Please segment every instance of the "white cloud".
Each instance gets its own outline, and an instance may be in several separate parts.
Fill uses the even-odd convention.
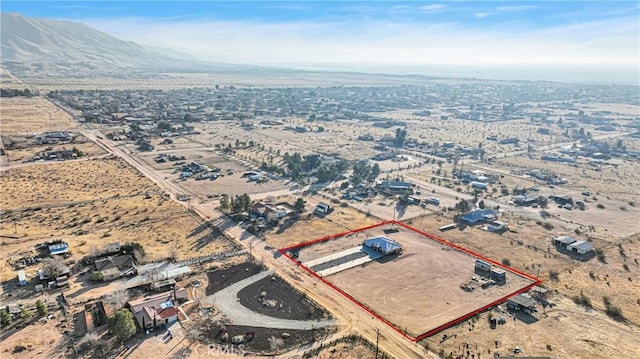
[[[506,5],[502,6],[496,6],[495,9],[498,12],[508,12],[523,11],[535,9],[537,8],[537,6],[529,5]]]
[[[497,13],[495,12],[475,12],[474,15],[475,17],[480,18],[484,18],[489,16],[494,15]]]
[[[448,65],[491,66],[508,64],[522,66],[572,65],[635,66],[640,61],[639,40],[640,27],[634,15],[610,20],[529,30],[518,30],[511,26],[499,24],[484,28],[469,28],[468,24],[448,23],[427,24],[418,22],[365,20],[326,22],[307,21],[276,23],[182,19],[162,21],[150,21],[138,18],[104,19],[87,19],[85,23],[125,40],[146,39],[214,61],[257,64],[367,64],[424,66],[441,64]]]
[[[443,10],[447,8],[447,6],[442,4],[428,4],[430,5],[425,5],[420,7],[420,11],[428,13],[433,12],[438,12]]]

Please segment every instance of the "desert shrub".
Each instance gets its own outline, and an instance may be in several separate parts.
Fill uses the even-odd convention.
[[[549,276],[550,280],[554,281],[555,282],[559,281],[559,273],[557,271],[551,270],[549,272]]]
[[[600,203],[595,207],[602,209],[603,209],[606,207],[602,204]]]
[[[542,225],[544,229],[549,230],[549,231],[553,229],[554,227],[551,223],[547,222],[543,222],[545,223]]]
[[[36,303],[37,311],[39,316],[44,316],[48,314],[48,308],[46,304],[41,300],[38,300]]]
[[[622,309],[621,309],[610,303],[607,306],[607,310],[606,308],[605,313],[612,318],[616,320],[624,320],[624,316],[622,314]]]
[[[589,275],[592,280],[596,280],[596,277],[593,271],[591,271],[590,270]]]
[[[581,305],[585,307],[585,308],[589,308],[589,309],[593,307],[590,298],[589,298],[581,292],[579,296],[574,297],[574,301],[577,305]]]
[[[503,265],[507,266],[511,266],[511,263],[509,259],[507,258],[503,258],[502,261],[501,261]]]
[[[623,269],[625,269],[625,271],[630,271],[630,270],[627,264],[625,262],[623,265]]]
[[[607,263],[606,259],[606,255],[605,254],[601,249],[598,249],[594,252],[596,252],[597,259],[602,263]]]

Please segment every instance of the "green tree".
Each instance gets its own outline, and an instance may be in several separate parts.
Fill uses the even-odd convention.
[[[110,333],[116,337],[120,341],[125,341],[132,337],[136,332],[136,328],[134,320],[133,315],[129,310],[125,309],[119,309],[115,314],[108,318],[108,325]]]
[[[299,213],[303,212],[305,208],[305,202],[303,198],[301,197],[299,197],[296,201],[294,205],[294,209]]]
[[[371,168],[371,170],[367,179],[370,183],[375,181],[380,174],[381,170],[379,164],[375,163]]]
[[[406,129],[397,128],[396,131],[396,136],[394,140],[394,146],[397,147],[403,147],[406,140],[406,137],[407,133]]]
[[[465,213],[469,211],[470,207],[469,203],[467,200],[463,199],[456,203],[455,208],[459,213]]]
[[[544,195],[543,197],[542,195],[537,198],[537,204],[543,209],[548,207],[548,200]]]
[[[227,213],[231,207],[231,204],[229,195],[225,194],[223,194],[221,199],[220,202],[220,209],[223,213]]]
[[[0,310],[0,325],[3,326],[11,324],[13,320],[12,316],[9,314],[6,308],[4,308]]]
[[[46,304],[41,300],[39,300],[36,302],[37,312],[38,310],[38,315],[42,317],[48,314],[48,308]]]
[[[157,125],[158,130],[163,131],[170,131],[172,130],[172,126],[169,122],[165,121],[159,121]]]
[[[33,315],[33,314],[30,310],[23,306],[21,309],[21,317],[28,319],[32,317]]]

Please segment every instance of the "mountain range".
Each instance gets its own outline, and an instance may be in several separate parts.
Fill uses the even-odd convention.
[[[0,13],[1,64],[10,70],[29,75],[46,74],[56,76],[83,76],[89,72],[93,75],[108,75],[124,71],[165,72],[223,71],[228,72],[266,72],[269,68],[247,65],[239,65],[202,61],[191,56],[172,49],[143,45],[130,41],[124,41],[80,23],[58,20],[32,18],[16,13]]]

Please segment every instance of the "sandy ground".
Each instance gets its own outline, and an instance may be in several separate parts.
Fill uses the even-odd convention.
[[[2,172],[2,181],[0,181],[0,190],[3,194],[0,199],[0,206],[5,209],[17,209],[23,207],[53,205],[75,201],[91,200],[110,197],[157,191],[157,187],[152,183],[119,159],[113,158],[109,159],[100,159],[81,162],[57,162],[42,166],[34,166],[17,169],[12,169]]]
[[[46,240],[59,239],[69,242],[75,261],[87,254],[103,248],[108,243],[137,241],[144,245],[148,260],[164,258],[171,256],[181,259],[222,252],[231,249],[231,244],[221,236],[201,227],[201,221],[188,213],[185,208],[167,199],[155,185],[118,159],[100,159],[81,162],[71,162],[14,169],[3,172],[0,185],[2,189],[1,204],[3,210],[14,210],[0,216],[0,234],[3,238],[2,249],[5,259],[1,265],[2,280],[13,278],[15,274],[9,265],[11,261],[26,255],[34,255],[33,246]],[[16,211],[20,208],[39,205],[40,210]],[[27,268],[27,275],[35,275],[39,266]]]
[[[533,282],[510,271],[507,275],[506,285],[492,287],[485,290],[478,287],[474,292],[469,293],[460,289],[460,285],[469,283],[474,275],[474,266],[475,258],[405,229],[401,229],[398,233],[385,234],[403,246],[403,253],[396,258],[372,262],[328,276],[325,279],[348,293],[386,319],[415,336],[448,322],[531,284]],[[345,239],[349,248],[354,242],[384,234],[383,230],[386,226],[366,231],[350,238],[339,238],[334,241],[339,242]],[[314,259],[335,251],[326,249],[312,255],[304,252],[315,250],[313,247],[331,247],[335,245],[330,242],[301,249],[299,258],[304,261]]]
[[[22,97],[15,97],[11,98],[2,98],[0,114],[1,119],[0,124],[0,131],[3,135],[14,134],[26,134],[39,133],[49,131],[70,130],[78,126],[68,114],[56,107],[47,100],[43,98],[39,97],[26,98]]]
[[[421,342],[435,352],[443,351],[449,355],[451,351],[454,355],[466,354],[465,343],[469,343],[470,352],[487,359],[497,352],[504,356],[512,353],[516,345],[524,351],[524,356],[546,356],[562,358],[604,358],[608,357],[635,358],[640,355],[640,350],[636,344],[640,331],[637,326],[615,322],[600,312],[588,311],[562,296],[551,296],[551,301],[558,305],[552,309],[547,309],[546,313],[536,313],[538,320],[530,324],[517,320],[508,319],[505,325],[498,325],[496,329],[490,329],[488,321],[488,313],[483,314],[473,325],[466,323],[450,328],[438,335]],[[446,335],[451,338],[441,343],[442,335]]]
[[[53,313],[56,317],[41,323],[35,314],[32,324],[8,333],[3,333],[4,338],[0,342],[0,356],[3,358],[14,358],[18,359],[27,358],[63,358],[67,353],[66,340],[62,333],[65,329],[73,331],[73,325],[70,320],[64,319],[60,311]],[[22,345],[27,349],[23,351],[15,350]]]

